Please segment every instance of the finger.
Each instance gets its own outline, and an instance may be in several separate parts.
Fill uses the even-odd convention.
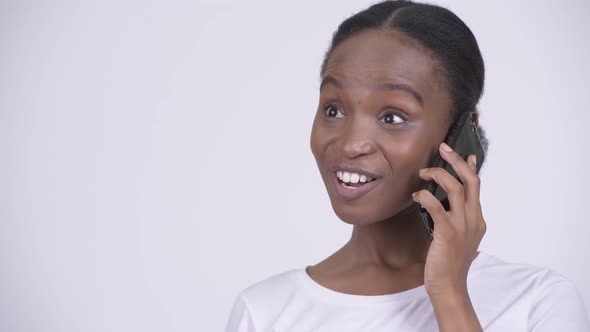
[[[467,165],[468,163],[468,165],[474,173],[477,173],[476,166],[476,155],[474,154],[472,154],[468,156]]]
[[[479,177],[477,174],[477,168],[476,155],[474,154],[470,154],[467,159],[467,163],[471,170],[476,174],[477,178],[477,192],[473,198],[474,199],[470,199],[470,195],[473,195],[473,193],[469,192],[466,195],[466,205],[468,205],[472,203],[479,202],[479,195],[481,188],[478,186],[480,186],[479,181]]]
[[[441,203],[432,193],[425,189],[422,189],[412,194],[413,199],[421,205],[431,216],[435,224],[435,232],[439,232],[443,234],[449,234],[450,231],[452,231],[452,226],[450,222],[449,214],[445,210]]]
[[[450,148],[447,144],[443,142],[439,149],[441,152],[441,157],[450,164],[463,183],[465,190],[465,198],[470,204],[476,201],[479,202],[480,184],[480,179],[475,170],[458,154]]]
[[[419,175],[421,178],[434,181],[441,186],[446,193],[449,201],[450,208],[450,212],[453,216],[453,218],[459,218],[460,220],[464,220],[465,208],[465,195],[463,185],[445,169],[438,167],[432,167],[434,168],[422,169]]]

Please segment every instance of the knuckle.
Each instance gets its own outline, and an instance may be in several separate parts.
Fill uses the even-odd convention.
[[[422,189],[415,192],[415,198],[419,200],[421,199],[424,194],[425,191],[427,191],[426,189]]]
[[[441,167],[433,167],[429,169],[431,172],[435,173],[439,173],[445,171],[445,169]]]
[[[438,218],[443,218],[447,217],[447,212],[442,205],[440,201],[434,197],[431,193],[424,189],[425,190],[422,190],[426,192],[421,200],[421,204],[423,208],[427,209],[433,216],[441,216]]]
[[[434,204],[433,203],[430,199],[424,199],[423,203],[422,201],[422,206],[427,209],[430,210],[432,210]]]
[[[436,213],[442,215],[446,215],[447,212],[438,201],[431,203],[431,209]]]
[[[458,182],[456,181],[452,184],[451,184],[449,189],[450,191],[458,194],[462,194],[464,190],[464,187]]]
[[[486,222],[482,219],[481,223],[480,224],[480,230],[482,234],[485,234],[487,230],[487,226]]]
[[[477,185],[480,185],[481,181],[480,177],[476,175],[475,174],[472,178],[471,182],[472,182]]]

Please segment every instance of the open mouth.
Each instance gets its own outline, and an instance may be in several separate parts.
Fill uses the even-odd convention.
[[[366,175],[355,173],[340,171],[335,172],[339,184],[346,188],[354,189],[362,187],[376,180]]]

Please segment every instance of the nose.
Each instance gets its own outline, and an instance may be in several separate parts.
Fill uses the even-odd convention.
[[[352,159],[362,155],[367,155],[373,153],[375,149],[375,145],[372,138],[370,126],[363,124],[359,121],[352,120],[346,125],[341,137],[342,150],[345,156]]]

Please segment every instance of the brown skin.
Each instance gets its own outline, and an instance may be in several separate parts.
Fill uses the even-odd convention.
[[[441,66],[431,57],[430,52],[415,41],[399,32],[391,30],[367,30],[347,39],[335,48],[327,62],[324,77],[330,76],[340,82],[341,87],[328,83],[323,84],[311,135],[310,146],[327,189],[334,211],[342,221],[354,225],[351,238],[342,248],[318,264],[308,267],[307,272],[318,283],[337,292],[360,295],[378,295],[396,293],[425,284],[441,331],[481,331],[467,292],[466,279],[469,266],[477,254],[477,248],[485,232],[485,225],[479,203],[479,180],[474,167],[453,152],[445,154],[440,145],[448,131],[452,101]],[[379,175],[378,184],[371,190],[355,200],[344,199],[337,191],[332,167],[344,161]],[[448,192],[451,210],[447,213],[433,195],[423,189],[426,180],[434,180]],[[451,164],[465,185],[461,184],[443,169],[432,169],[419,173],[437,152]],[[428,235],[417,210],[421,204],[427,209],[435,221],[433,241]],[[422,103],[410,92],[400,89],[385,91],[374,88],[383,83],[405,84],[421,96]],[[477,112],[472,116],[477,124]]]

